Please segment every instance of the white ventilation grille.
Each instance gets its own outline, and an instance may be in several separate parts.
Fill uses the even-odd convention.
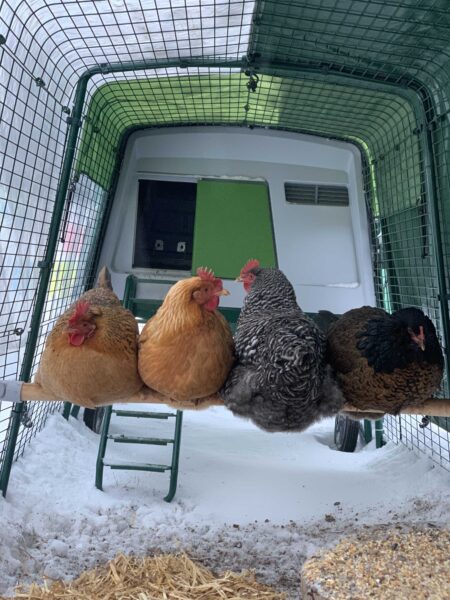
[[[289,183],[285,183],[285,195],[287,202],[296,204],[309,205],[340,206],[349,206],[349,201],[348,188],[344,186],[326,185],[309,184]]]

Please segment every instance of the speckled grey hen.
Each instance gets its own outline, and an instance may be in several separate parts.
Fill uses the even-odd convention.
[[[343,403],[343,397],[324,362],[325,348],[325,337],[311,319],[298,307],[293,286],[279,269],[261,268],[257,260],[251,260],[243,268],[239,277],[248,293],[238,320],[235,336],[235,349],[237,360],[221,392],[225,405],[236,415],[249,418],[258,426],[267,431],[302,431],[318,419],[338,412]]]

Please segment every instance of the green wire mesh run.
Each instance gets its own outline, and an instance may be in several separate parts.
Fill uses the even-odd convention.
[[[31,355],[31,367],[25,364],[31,317],[36,305],[36,295],[41,270],[46,267],[45,259],[52,223],[62,162],[66,144],[68,110],[41,77],[35,77],[29,66],[30,53],[25,59],[11,51],[10,45],[14,37],[14,32],[10,28],[7,43],[0,36],[0,82],[2,90],[0,108],[0,250],[2,263],[0,282],[0,379],[29,379],[35,370],[48,332],[61,312],[91,284],[88,274],[91,268],[106,196],[105,192],[85,177],[75,177],[68,193],[64,218],[58,236],[57,251],[52,262],[52,271],[35,348]],[[27,443],[43,426],[49,414],[61,408],[61,403],[28,403],[15,448],[15,458],[22,454]],[[3,461],[10,432],[11,416],[11,405],[0,400],[0,467]],[[5,16],[12,5],[3,3],[0,7],[0,32],[5,31]],[[22,44],[24,37],[17,35],[16,42]],[[37,71],[42,74],[44,61]]]
[[[145,78],[135,79],[139,74],[132,72],[117,76],[113,82],[105,83],[103,77],[95,76],[90,88],[90,100],[86,114],[77,169],[105,188],[109,187],[114,169],[117,150],[123,133],[133,128],[192,125],[237,125],[249,127],[266,127],[305,132],[354,141],[365,141],[377,155],[403,141],[406,125],[412,131],[415,125],[414,116],[407,101],[395,95],[360,89],[356,96],[354,86],[318,81],[304,76],[295,78],[279,76],[259,75],[255,92],[248,90],[249,76],[229,69],[190,69],[173,69],[169,76],[166,70],[155,70]]]
[[[61,125],[61,108],[24,70],[22,65],[6,52],[2,52],[0,78],[5,94],[0,105],[0,169],[1,173],[0,188],[0,252],[2,256],[2,264],[0,284],[0,379],[20,379],[23,355],[26,344],[30,313],[33,309],[35,292],[39,275],[39,263],[43,258],[47,241],[59,171],[60,157],[64,150],[64,129]],[[42,405],[32,409],[33,429],[22,427],[16,454],[20,453],[31,435],[40,430],[48,413],[54,410],[56,406]],[[0,462],[2,461],[9,429],[11,406],[0,401]]]
[[[449,70],[450,48],[449,44],[450,18],[449,6],[447,0],[381,0],[377,1],[357,0],[328,0],[320,3],[309,0],[284,1],[266,0],[256,4],[254,19],[255,25],[251,36],[250,55],[258,54],[266,61],[311,67],[319,65],[323,69],[332,72],[339,72],[366,80],[386,81],[418,90],[427,88],[434,99],[437,113],[445,112],[449,90]]]
[[[0,0],[0,85],[7,91],[0,105],[0,181],[1,249],[4,259],[0,283],[0,377],[32,376],[47,334],[58,315],[93,282],[99,245],[113,194],[125,140],[134,129],[183,125],[224,125],[267,128],[314,134],[356,143],[363,152],[365,189],[370,217],[377,303],[390,311],[407,304],[421,307],[435,321],[444,344],[448,344],[446,292],[450,285],[449,71],[450,57],[450,7],[447,0],[328,0],[324,1],[160,0],[150,3],[139,0]],[[449,468],[447,421],[422,431],[414,420],[387,419],[389,437],[421,450],[427,447],[437,461]],[[20,433],[15,455],[42,424],[51,405],[30,405],[33,427]],[[0,454],[7,436],[10,406],[0,406]],[[80,80],[87,82],[87,96],[81,108],[81,123],[73,108]],[[36,343],[30,343],[30,311],[39,317]],[[38,284],[51,269],[41,312]],[[63,156],[75,150],[75,163],[63,165]],[[80,124],[81,134],[74,140],[69,136]]]
[[[386,437],[396,443],[401,443],[417,453],[424,454],[432,458],[434,462],[449,470],[448,464],[450,449],[450,438],[448,432],[449,419],[444,419],[445,423],[439,422],[439,426],[433,420],[425,426],[421,417],[414,415],[403,415],[400,417],[389,417],[384,419],[384,432]]]

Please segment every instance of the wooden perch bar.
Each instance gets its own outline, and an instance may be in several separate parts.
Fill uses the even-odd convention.
[[[156,403],[167,404],[180,410],[195,410],[207,408],[214,405],[219,405],[223,406],[223,401],[217,394],[189,401],[178,401],[168,397],[148,387],[144,386],[138,393],[124,400],[120,400],[117,402],[132,403]]]
[[[112,403],[134,403],[167,404],[175,408],[182,410],[195,410],[207,408],[214,405],[218,406],[223,405],[222,399],[216,394],[203,398],[190,401],[181,402],[171,399],[148,387],[144,387],[137,393],[127,398],[118,399],[114,399]],[[401,410],[402,414],[411,414],[450,417],[450,398],[430,398],[423,405],[408,407]],[[21,395],[20,399],[24,401],[62,401],[48,392],[47,392],[39,385],[35,383],[23,383],[21,390]],[[364,411],[349,405],[345,405],[343,410],[360,414],[362,420],[366,412],[375,413],[379,412],[381,417],[384,412],[367,408],[368,409]],[[108,398],[97,403],[87,402],[78,402],[78,404],[87,408],[96,408],[103,405],[111,404],[111,398]]]
[[[78,401],[77,404],[86,408],[94,409],[98,407],[115,403],[138,403],[161,404],[168,404],[181,410],[188,409],[195,410],[205,408],[214,405],[223,405],[223,402],[217,394],[203,398],[190,401],[179,402],[168,397],[154,390],[144,386],[140,391],[133,395],[126,398],[108,398],[94,403],[89,401]],[[25,401],[67,401],[64,399],[58,398],[44,389],[37,383],[23,383],[21,389],[20,400]]]
[[[426,402],[419,406],[406,407],[401,410],[401,414],[410,414],[435,416],[444,417],[450,417],[450,398],[429,398]],[[385,413],[376,409],[371,409],[363,410],[346,404],[343,409],[346,411],[360,414],[362,419],[364,418],[364,414],[368,412],[373,413],[380,413],[380,419]]]
[[[60,401],[60,399],[56,397],[52,394],[44,390],[39,384],[33,383],[23,383],[21,388],[20,399],[23,401]]]

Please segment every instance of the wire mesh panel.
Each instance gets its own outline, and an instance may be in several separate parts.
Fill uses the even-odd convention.
[[[60,158],[64,148],[65,132],[64,116],[60,103],[42,84],[42,80],[35,74],[11,48],[20,39],[8,36],[8,43],[1,46],[0,84],[3,90],[0,111],[0,209],[1,216],[0,247],[2,265],[0,283],[0,378],[5,379],[20,379],[21,367],[28,334],[30,313],[33,309],[40,269],[39,265],[44,256],[52,214],[60,166]],[[11,405],[0,401],[0,460],[3,455],[8,428]],[[55,408],[50,405],[43,405],[33,410],[33,433],[39,430],[47,413]],[[31,434],[31,429],[22,428],[18,453]],[[5,13],[2,8],[0,23],[5,34],[9,23],[4,21]]]
[[[449,419],[443,419],[439,426],[432,422],[424,425],[422,418],[414,415],[404,415],[397,417],[388,416],[385,420],[384,427],[388,438],[397,443],[402,443],[412,450],[426,455],[439,464],[450,471],[449,461],[450,445],[450,439],[448,433]]]
[[[449,112],[450,8],[446,0],[377,0],[277,1],[215,0],[156,0],[150,4],[141,0],[0,0],[0,84],[6,94],[0,98],[0,196],[2,272],[0,282],[0,377],[27,378],[34,372],[46,337],[56,318],[93,282],[99,243],[110,206],[127,135],[136,129],[182,125],[228,125],[269,128],[308,133],[354,142],[363,154],[365,186],[372,233],[377,304],[391,311],[406,305],[418,306],[432,318],[448,354],[448,291],[450,284]],[[389,437],[397,441],[414,440],[408,446],[441,448],[439,463],[449,464],[447,422],[439,419],[425,432],[410,418],[408,438],[397,433],[396,419],[387,419]],[[18,451],[43,421],[51,405],[30,407],[34,427],[21,433]],[[0,453],[4,449],[10,406],[0,405]]]
[[[0,295],[0,379],[28,379],[35,370],[47,334],[62,311],[91,284],[89,276],[99,231],[99,223],[106,199],[106,192],[85,176],[73,180],[67,199],[66,207],[57,242],[57,250],[50,265],[46,258],[68,129],[69,97],[66,93],[66,74],[51,62],[51,45],[47,51],[34,38],[29,28],[34,21],[27,3],[5,3],[0,4],[0,83],[2,90],[0,109],[0,250],[1,258]],[[32,436],[42,428],[48,414],[59,408],[59,404],[30,403],[21,425],[14,456],[19,456]],[[43,310],[35,348],[28,348],[31,316],[36,307],[36,295],[42,270],[53,268]],[[9,433],[11,404],[0,400],[0,467],[3,460]],[[31,367],[23,361],[28,350]],[[47,37],[43,40],[48,45],[52,41]],[[59,81],[51,78],[59,76]]]
[[[107,195],[105,191],[85,176],[73,178],[68,195],[65,210],[59,232],[57,249],[53,264],[52,273],[40,326],[39,341],[35,358],[34,370],[37,365],[47,334],[52,328],[56,319],[88,288],[95,284],[90,275],[103,212]]]

